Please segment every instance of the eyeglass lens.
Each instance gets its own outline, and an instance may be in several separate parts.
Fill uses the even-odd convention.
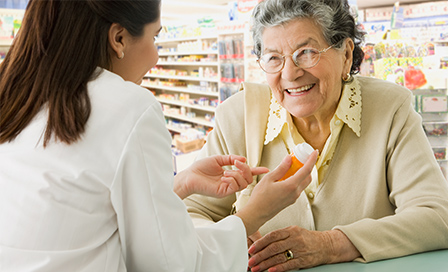
[[[299,67],[304,68],[308,68],[312,67],[316,65],[320,58],[320,51],[313,49],[303,49],[295,51],[292,55],[292,58],[295,64]],[[283,68],[285,60],[288,55],[283,56],[283,55],[276,53],[267,53],[262,56],[259,60],[260,67],[266,72],[271,73],[279,72]]]

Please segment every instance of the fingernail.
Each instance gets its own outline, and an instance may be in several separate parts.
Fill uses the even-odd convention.
[[[254,250],[255,250],[253,245],[249,247],[251,248],[248,249],[248,253],[251,254],[252,254]]]
[[[255,262],[256,261],[252,258],[250,258],[248,262],[248,266],[250,267],[254,266]]]
[[[253,267],[251,269],[252,272],[256,272],[260,271],[260,268],[257,266]]]

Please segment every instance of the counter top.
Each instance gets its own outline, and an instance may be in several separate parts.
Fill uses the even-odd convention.
[[[299,271],[313,272],[388,272],[432,272],[448,272],[448,249],[433,251],[411,255],[408,256],[373,262],[365,264],[366,263],[353,262],[336,264],[324,265],[308,269],[302,269]],[[298,271],[300,270],[293,270]]]

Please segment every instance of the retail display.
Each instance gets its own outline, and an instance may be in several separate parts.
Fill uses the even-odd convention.
[[[366,43],[364,47],[365,57],[360,73],[365,76],[372,76],[397,83],[406,87],[413,92],[415,99],[414,103],[416,111],[422,116],[422,124],[443,173],[448,177],[448,162],[446,154],[448,146],[448,137],[447,133],[448,123],[448,41],[447,37],[448,27],[446,13],[444,17],[440,17],[443,13],[443,6],[447,7],[448,1],[440,1],[442,2],[426,3],[404,6],[403,19],[399,27],[393,26],[389,20],[393,13],[393,8],[381,8],[366,10],[365,17],[368,21],[361,24],[368,34]]]
[[[423,120],[422,124],[429,141],[433,148],[434,154],[441,167],[443,173],[448,177],[448,159],[446,155],[448,144],[448,136],[447,132],[448,126],[448,92],[446,88],[444,89],[417,89],[413,91],[415,98],[415,105],[416,111],[420,113]]]
[[[205,133],[213,126],[214,118],[214,111],[219,101],[218,84],[219,80],[218,73],[218,61],[217,38],[216,34],[208,36],[197,36],[179,37],[167,39],[161,39],[156,41],[159,51],[159,60],[158,65],[149,71],[141,85],[153,91],[158,100],[162,103],[168,129],[175,133],[181,133],[187,129],[194,128],[201,130]]]
[[[180,27],[168,27],[160,35],[156,43],[159,53],[159,61],[156,67],[150,70],[141,85],[152,91],[162,106],[167,122],[167,126],[174,136],[183,133],[189,129],[195,129],[206,135],[214,126],[214,112],[216,107],[227,98],[238,91],[240,83],[246,79],[246,56],[249,50],[245,45],[248,34],[248,26],[246,22],[219,25],[212,27],[211,22],[207,20],[207,29],[200,25],[195,28],[190,26]],[[174,140],[175,145],[182,142]]]
[[[0,8],[0,61],[2,61],[9,49],[9,48],[21,25],[22,19],[24,14],[24,10],[18,9],[6,9]]]
[[[244,81],[244,32],[237,33],[232,33],[219,35],[219,39],[218,46],[219,50],[220,68],[220,96],[221,101],[223,101],[238,91],[239,84]]]

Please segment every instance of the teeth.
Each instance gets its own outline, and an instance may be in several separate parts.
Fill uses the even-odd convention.
[[[309,84],[311,85],[307,85],[296,89],[288,89],[287,88],[288,92],[292,93],[296,93],[305,91],[311,88],[312,86],[313,88],[313,84]]]

